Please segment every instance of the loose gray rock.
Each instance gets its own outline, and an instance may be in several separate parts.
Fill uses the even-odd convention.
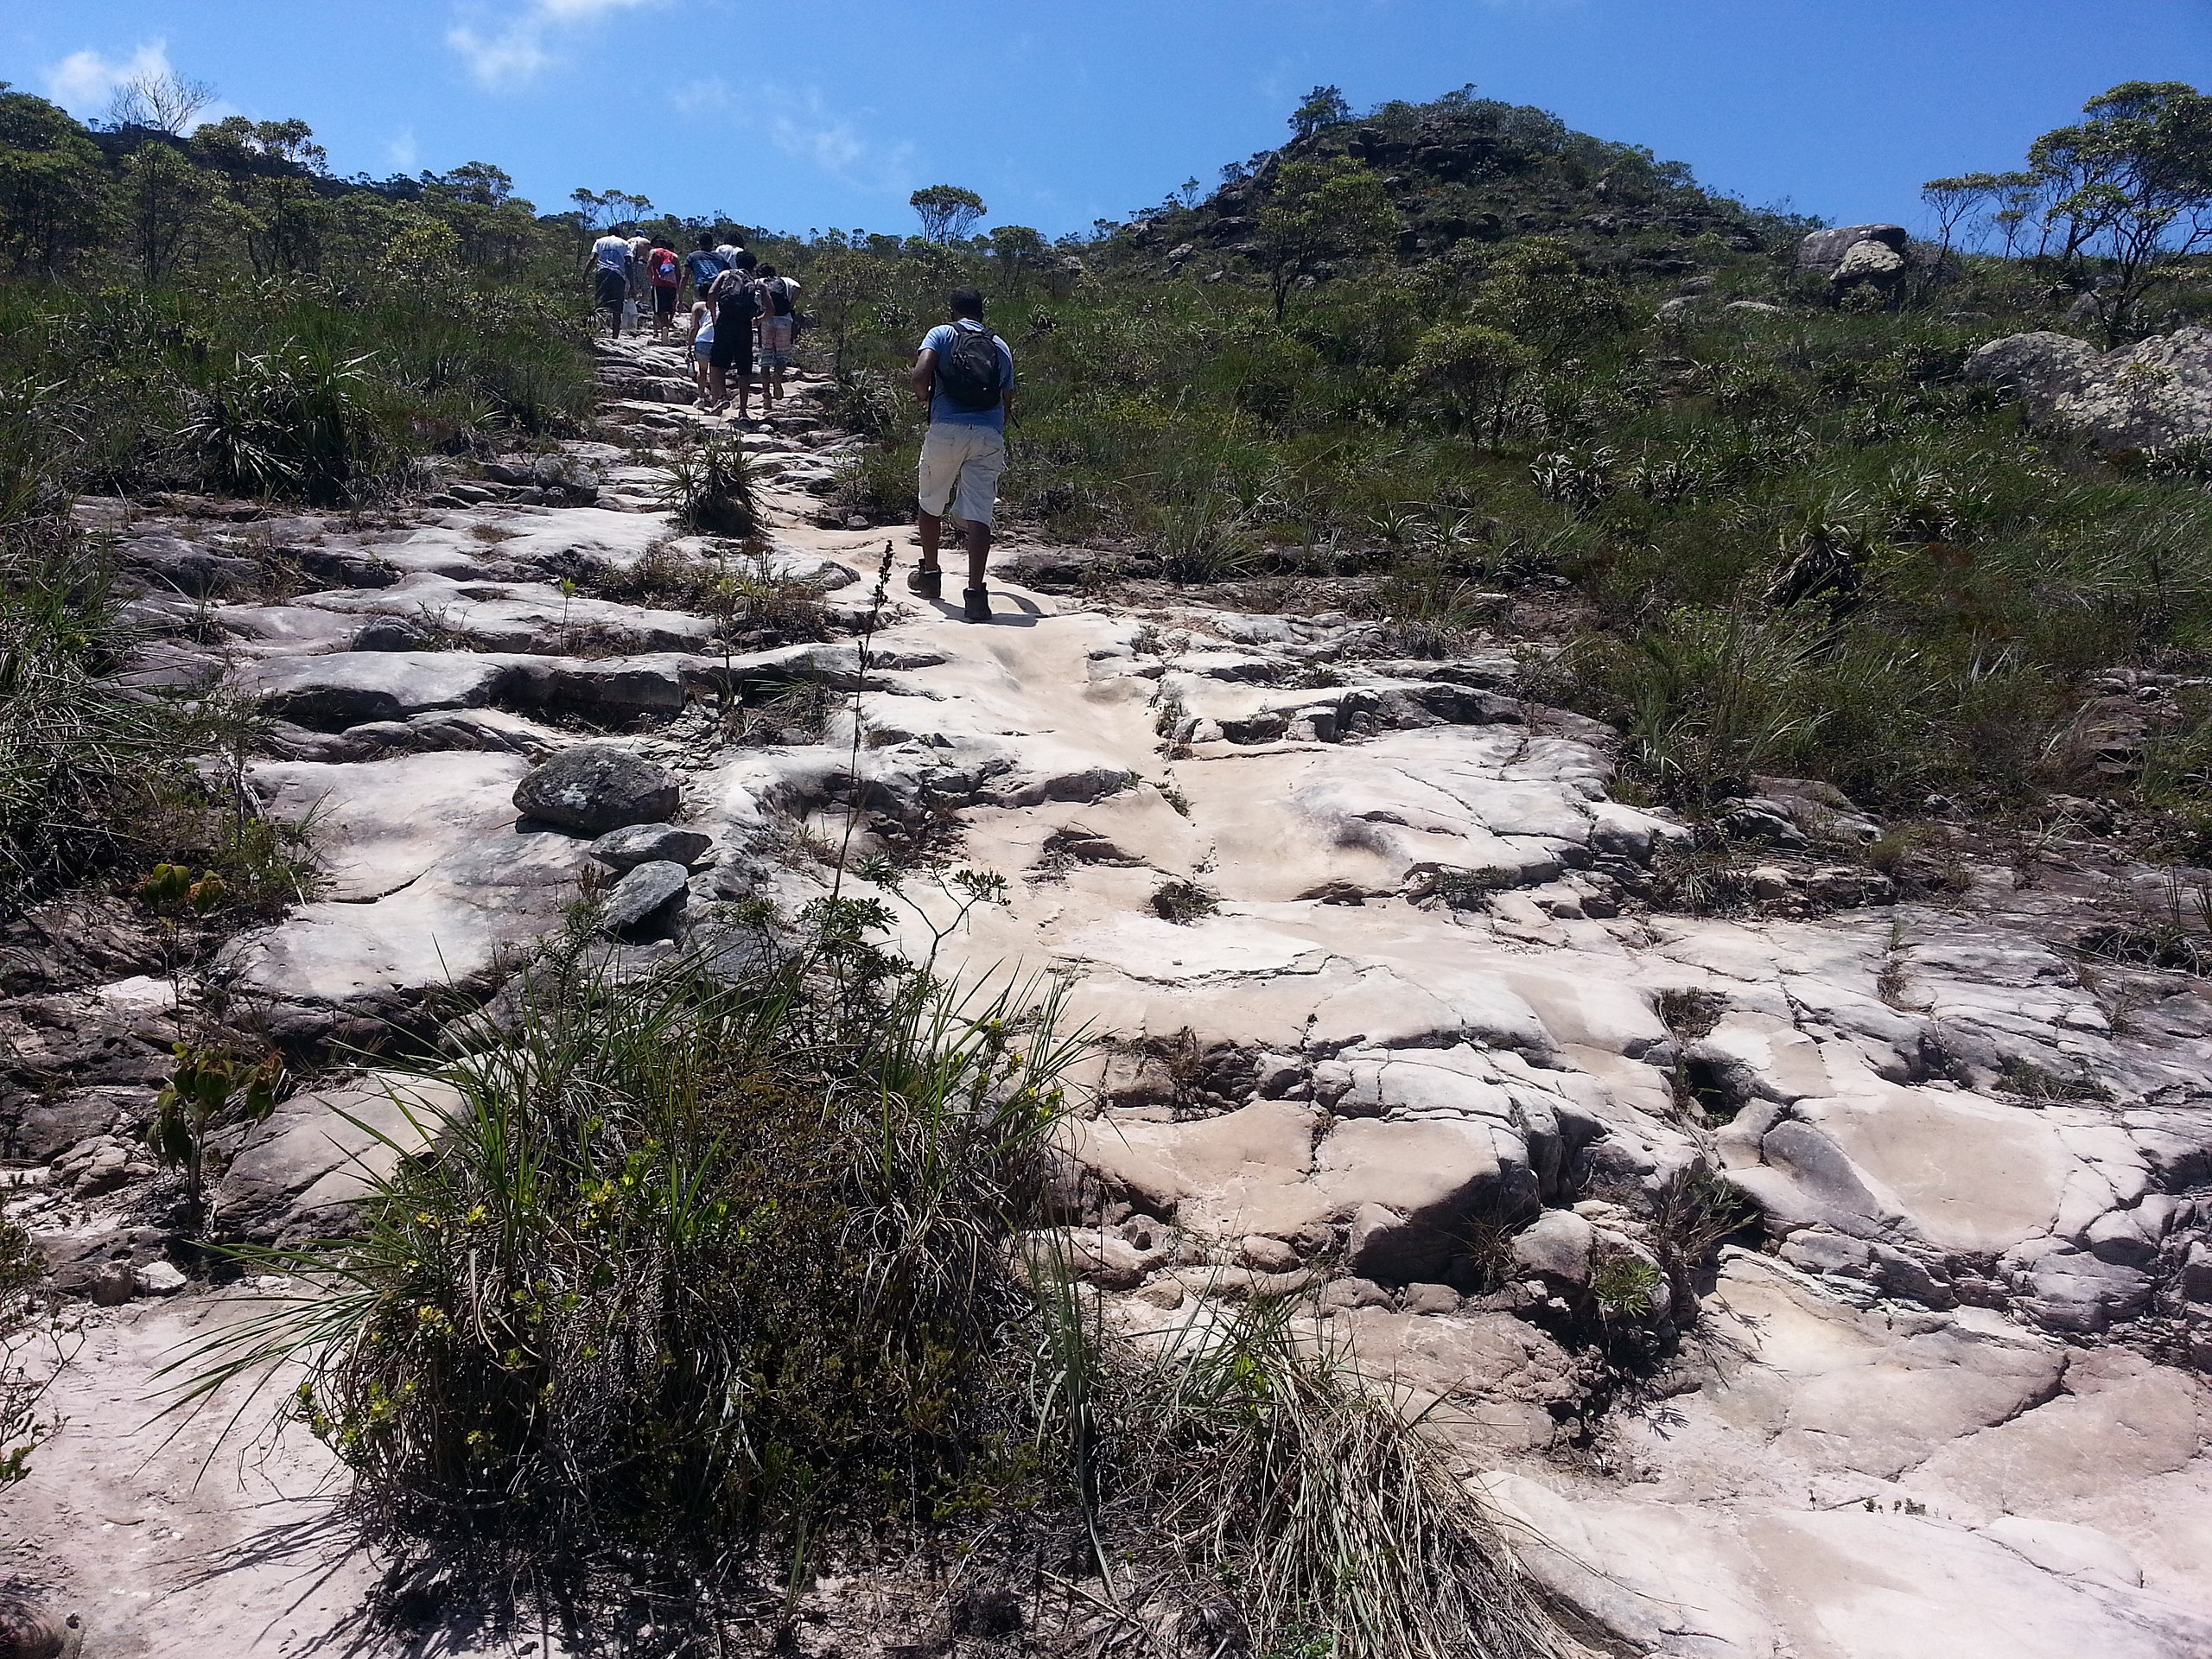
[[[183,1272],[174,1264],[166,1261],[154,1261],[137,1269],[136,1290],[137,1294],[167,1297],[184,1289],[188,1281]]]
[[[661,767],[613,744],[582,744],[560,753],[526,775],[514,789],[513,804],[524,816],[594,836],[630,825],[663,822],[676,810],[681,795],[676,781]]]
[[[640,931],[687,891],[688,873],[683,865],[668,860],[644,862],[630,869],[608,893],[601,931],[617,936]]]
[[[1892,281],[1904,272],[1907,260],[1899,251],[1882,242],[1869,240],[1857,244],[1847,251],[1830,277],[1831,283],[1839,289],[1867,284],[1882,284]]]
[[[73,1614],[65,1618],[16,1594],[0,1595],[0,1659],[60,1659],[70,1650],[70,1638],[77,1634],[78,1618]]]
[[[616,870],[625,870],[651,861],[666,861],[687,867],[696,863],[712,844],[712,838],[703,833],[665,824],[637,824],[607,833],[594,842],[589,849],[594,857]]]
[[[359,630],[353,638],[352,649],[358,652],[410,652],[429,649],[431,642],[421,628],[401,619],[387,618],[371,622]]]
[[[1557,1285],[1580,1287],[1588,1283],[1594,1231],[1588,1221],[1567,1210],[1555,1210],[1548,1211],[1512,1241],[1511,1252],[1517,1268]]]

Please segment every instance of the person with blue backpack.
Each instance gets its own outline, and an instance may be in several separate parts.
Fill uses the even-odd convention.
[[[697,237],[695,251],[687,256],[686,264],[694,288],[695,300],[704,302],[708,289],[726,267],[722,258],[715,250],[712,236],[702,233]]]
[[[942,597],[942,573],[938,557],[944,520],[948,516],[959,521],[968,555],[968,581],[963,594],[963,618],[974,623],[991,620],[986,573],[996,492],[1006,461],[1004,431],[1016,382],[1011,349],[984,323],[984,296],[974,287],[961,287],[948,295],[949,321],[932,329],[923,342],[909,382],[931,414],[918,467],[920,562],[907,581],[910,592],[933,601]]]

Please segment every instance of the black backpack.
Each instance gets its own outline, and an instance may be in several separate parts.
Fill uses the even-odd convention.
[[[791,294],[787,281],[780,276],[764,283],[767,290],[772,315],[778,318],[788,317],[792,314]]]
[[[935,384],[956,408],[980,412],[999,405],[1005,390],[1005,365],[997,338],[988,327],[969,328],[954,325],[954,339],[948,349],[939,353]]]
[[[717,321],[748,322],[760,314],[760,301],[757,287],[747,273],[731,270],[716,278],[709,290],[709,296],[715,301]]]

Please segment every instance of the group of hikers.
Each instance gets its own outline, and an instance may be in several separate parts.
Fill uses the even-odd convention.
[[[719,414],[734,400],[737,419],[746,420],[757,359],[764,413],[782,398],[799,322],[798,283],[741,246],[717,244],[703,233],[687,256],[640,236],[626,239],[610,233],[595,241],[589,254],[597,308],[608,314],[610,335],[620,336],[629,312],[660,341],[672,337],[680,292],[688,278],[692,292],[687,345],[703,410]],[[963,285],[947,296],[947,319],[924,337],[908,384],[930,413],[918,471],[919,564],[907,577],[907,589],[927,601],[942,599],[941,550],[949,518],[968,556],[962,613],[969,621],[988,622],[992,615],[986,578],[997,487],[1006,463],[1005,429],[1016,380],[1011,350],[984,321],[985,300],[978,289]]]
[[[684,255],[640,235],[626,238],[610,232],[594,242],[589,257],[594,275],[595,309],[606,315],[610,336],[620,336],[627,324],[663,341],[675,334],[680,296],[688,277],[692,291],[686,342],[702,407],[718,414],[734,403],[737,419],[749,419],[756,365],[764,412],[783,398],[800,319],[797,308],[799,284],[737,244],[716,245],[710,235],[699,235],[695,250]]]

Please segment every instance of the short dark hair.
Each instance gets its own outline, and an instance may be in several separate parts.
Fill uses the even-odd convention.
[[[770,264],[763,264],[758,267],[758,273],[760,276],[771,278],[777,276],[779,273],[776,267]]]
[[[711,234],[702,232],[696,238],[696,250],[703,251],[711,251],[715,245]]]
[[[947,296],[948,309],[957,317],[979,321],[983,319],[985,308],[984,297],[979,289],[971,286],[964,286],[953,289]]]
[[[741,245],[733,261],[734,268],[741,270],[753,270],[757,264],[757,257]]]

